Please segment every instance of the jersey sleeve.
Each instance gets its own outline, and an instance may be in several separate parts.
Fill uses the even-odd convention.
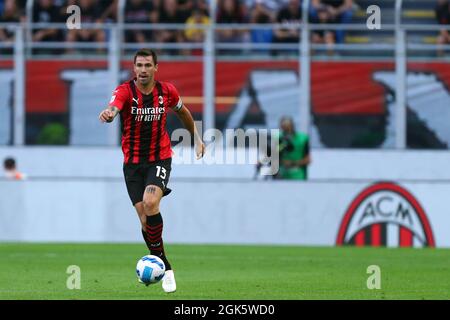
[[[129,100],[129,92],[126,86],[125,85],[121,85],[116,88],[116,89],[112,94],[111,101],[110,99],[109,106],[113,106],[118,108],[121,111]]]
[[[168,84],[168,95],[169,99],[168,100],[169,106],[172,110],[177,111],[179,111],[183,105],[183,103],[179,95],[178,91],[175,87],[175,86],[169,83]]]

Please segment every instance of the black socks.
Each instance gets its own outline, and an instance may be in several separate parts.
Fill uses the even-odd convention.
[[[167,259],[165,255],[162,237],[163,225],[163,221],[162,217],[160,213],[151,216],[147,216],[146,225],[146,230],[141,230],[145,241],[149,249],[151,254],[157,256],[161,258],[165,264],[167,270],[171,270],[171,266]]]

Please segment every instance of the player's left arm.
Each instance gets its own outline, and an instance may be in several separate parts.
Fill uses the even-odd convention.
[[[174,110],[182,122],[184,126],[190,133],[194,137],[194,141],[196,150],[197,159],[202,158],[205,152],[205,145],[202,140],[202,138],[199,134],[193,118],[191,113],[183,103],[178,109]]]
[[[197,159],[202,158],[205,152],[205,145],[202,140],[202,138],[199,134],[194,121],[192,115],[188,109],[183,103],[181,99],[177,89],[172,84],[168,83],[167,86],[168,90],[169,102],[169,106],[177,115],[182,122],[184,126],[190,133],[193,138],[194,136],[194,141]]]

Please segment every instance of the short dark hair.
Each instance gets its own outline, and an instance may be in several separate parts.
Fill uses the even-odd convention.
[[[149,57],[147,56],[152,56],[154,64],[156,65],[157,63],[157,56],[156,52],[151,49],[141,49],[137,51],[134,56],[134,65],[136,62],[136,60],[138,56]]]
[[[291,126],[293,131],[295,132],[295,130],[296,132],[295,123],[294,119],[290,116],[282,116],[280,120],[280,126],[283,122],[287,121],[289,122]]]
[[[4,168],[8,170],[10,170],[15,169],[16,165],[16,162],[14,158],[9,157],[4,160]]]

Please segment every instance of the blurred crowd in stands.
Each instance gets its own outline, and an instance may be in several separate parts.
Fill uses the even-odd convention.
[[[184,30],[126,30],[125,41],[129,43],[137,43],[160,42],[167,43],[190,42],[202,42],[205,35],[203,30],[194,27],[195,24],[206,24],[210,23],[208,0],[126,0],[124,20],[126,24],[133,23],[148,24],[163,23],[168,24],[175,23],[187,25]],[[217,23],[254,23],[258,24],[277,23],[288,25],[302,20],[302,0],[218,0],[216,16]],[[81,23],[113,22],[117,21],[117,12],[118,0],[35,0],[33,11],[33,22],[65,22],[68,16],[66,9],[71,5],[78,5],[81,9]],[[217,31],[216,40],[220,42],[287,43],[297,43],[299,39],[298,30],[286,27],[277,29],[241,30],[222,29]],[[311,0],[311,7],[308,15],[311,23],[351,23],[357,0]],[[105,30],[99,29],[64,30],[62,29],[33,29],[32,36],[34,42],[48,41],[85,42],[104,42],[108,36]],[[26,0],[0,0],[0,22],[7,23],[24,21]],[[331,46],[335,43],[345,43],[345,35],[343,30],[332,31],[323,30],[311,32],[312,43],[323,43]],[[439,23],[449,24],[449,7],[448,0],[433,0],[436,4],[436,16]],[[7,28],[0,28],[0,41],[10,43],[13,39],[13,32]],[[443,30],[438,39],[438,43],[450,43],[449,33]]]
[[[439,24],[446,25],[450,25],[450,0],[437,0],[435,11],[436,17]],[[441,30],[437,39],[437,43],[440,45],[445,45],[450,43],[450,38],[449,29],[441,29]],[[440,56],[444,55],[444,51],[442,48],[438,48],[438,55]]]
[[[209,6],[206,0],[127,0],[125,10],[125,23],[153,24],[158,23],[171,23],[186,24],[186,28],[182,30],[126,30],[125,35],[125,42],[133,43],[164,42],[168,43],[185,42],[203,42],[205,34],[203,30],[194,27],[195,24],[206,24],[210,23],[209,12]],[[288,24],[302,21],[301,0],[218,0],[216,23],[255,23],[259,24],[276,23]],[[68,16],[67,7],[74,4],[81,8],[81,23],[113,22],[117,20],[118,0],[35,0],[33,11],[33,22],[65,22]],[[298,30],[290,28],[285,29],[235,30],[224,29],[217,32],[217,42],[289,43],[297,43],[299,39]],[[351,22],[353,7],[353,0],[313,0],[311,9],[309,14],[311,22],[324,23]],[[41,29],[34,29],[32,33],[33,41],[100,42],[104,42],[107,37],[104,30],[83,29],[79,30]],[[0,21],[5,23],[24,21],[26,0],[0,0]],[[332,32],[328,31],[313,32],[312,42],[331,44],[335,42],[341,43],[345,40],[343,31]],[[0,40],[12,42],[13,38],[13,32],[4,27],[0,32]]]

